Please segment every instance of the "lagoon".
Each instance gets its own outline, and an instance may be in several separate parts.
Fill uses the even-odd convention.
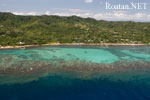
[[[35,99],[40,100],[76,100],[80,100],[84,99],[89,100],[121,100],[119,99],[128,100],[133,100],[137,99],[142,100],[146,100],[150,99],[149,92],[150,94],[150,46],[107,46],[109,47],[101,46],[44,46],[40,47],[32,47],[24,49],[12,49],[0,50],[0,98],[7,100],[31,100]]]

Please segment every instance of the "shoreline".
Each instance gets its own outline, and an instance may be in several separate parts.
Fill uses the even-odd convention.
[[[60,46],[58,45],[63,46],[146,46],[150,44],[129,44],[115,43],[95,43],[91,44],[85,43],[51,43],[49,44],[35,45],[31,45],[17,46],[0,46],[0,49],[12,49],[25,48],[32,47],[47,46]]]

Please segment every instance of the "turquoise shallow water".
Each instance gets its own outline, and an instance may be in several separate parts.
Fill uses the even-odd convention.
[[[16,70],[12,73],[20,72],[25,73],[23,72],[28,72],[36,70],[41,70],[46,67],[46,70],[54,70],[53,74],[57,71],[59,72],[57,73],[64,72],[71,73],[75,74],[80,73],[84,76],[88,76],[92,75],[96,73],[114,73],[117,71],[121,71],[122,74],[124,70],[134,71],[131,69],[136,69],[138,70],[134,72],[140,73],[139,70],[143,71],[144,70],[149,66],[150,58],[150,47],[148,46],[112,46],[108,47],[98,46],[50,46],[46,47],[40,47],[21,49],[14,49],[0,50],[0,66],[1,72],[11,74],[12,70]],[[46,76],[50,73],[44,72],[41,73],[36,76],[41,76]],[[1,74],[2,78],[0,79],[3,79],[3,77]],[[60,68],[61,69],[56,69],[56,68]],[[104,68],[102,69],[99,68]],[[8,70],[9,72],[6,71]]]
[[[150,100],[150,46],[112,46],[108,47],[92,46],[50,46],[46,47],[40,47],[21,49],[14,49],[0,50],[0,99],[5,100],[67,100],[121,100]]]
[[[141,60],[150,61],[150,51],[148,51],[150,48],[150,47],[142,47],[143,49],[141,52],[141,47],[108,47],[110,48],[102,47],[86,47],[88,46],[80,47],[62,47],[56,46],[58,47],[44,47],[30,48],[23,50],[24,49],[10,50],[2,50],[0,51],[0,55],[14,55],[13,58],[13,60],[34,60],[41,60],[54,61],[63,60],[67,61],[74,60],[79,60],[96,63],[112,63],[116,62],[120,60],[125,60],[134,61]],[[144,52],[145,51],[147,52]]]

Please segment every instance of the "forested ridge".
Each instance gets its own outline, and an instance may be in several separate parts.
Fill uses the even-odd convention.
[[[10,13],[8,13],[0,12],[0,45],[19,45],[20,42],[26,45],[42,44],[55,43],[126,43],[133,44],[131,43],[138,44],[142,44],[140,43],[146,44],[150,44],[150,22],[135,22],[129,21],[125,22],[117,21],[118,22],[112,21],[96,20],[92,18],[83,18],[75,16],[66,17],[56,16],[49,16],[45,15],[39,16],[24,16],[14,15]]]

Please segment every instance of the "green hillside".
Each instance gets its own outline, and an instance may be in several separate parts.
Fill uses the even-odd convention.
[[[132,22],[133,21],[125,22],[116,22],[106,21],[100,20],[100,21],[90,18],[83,18],[75,16],[68,17],[52,16],[42,15],[44,16],[20,16],[14,15],[10,13],[2,13],[1,11],[0,16],[0,45],[18,45],[20,41],[21,42],[25,43],[26,45],[31,44],[43,44],[60,42],[61,43],[139,43],[150,44],[150,23]]]

